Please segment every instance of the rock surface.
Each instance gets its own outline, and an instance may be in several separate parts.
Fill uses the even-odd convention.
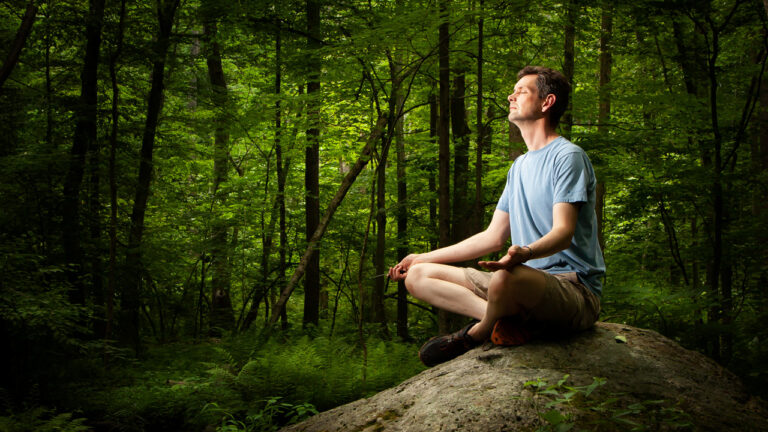
[[[738,378],[703,355],[686,349],[655,332],[618,324],[598,323],[594,329],[565,340],[553,341],[537,341],[518,347],[477,348],[454,360],[429,369],[391,389],[319,414],[301,423],[287,427],[282,431],[484,431],[532,431],[547,424],[540,415],[554,408],[580,429],[592,430],[598,427],[596,421],[620,414],[633,404],[641,403],[640,413],[621,415],[619,420],[604,420],[600,430],[629,430],[623,419],[640,421],[650,430],[768,431],[768,404],[746,393]],[[582,391],[574,403],[546,407],[554,396],[537,392],[525,382],[541,379],[553,385],[566,375],[570,374],[566,385],[583,386],[593,383],[594,377],[603,377],[607,381],[587,398]],[[618,398],[617,402],[605,404],[605,413],[599,418],[593,408],[612,398]]]

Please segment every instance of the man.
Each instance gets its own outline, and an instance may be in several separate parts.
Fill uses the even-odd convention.
[[[597,239],[597,221],[594,209],[596,180],[592,166],[584,151],[556,133],[556,127],[568,104],[570,86],[565,76],[549,68],[528,66],[520,71],[513,93],[509,97],[509,120],[519,128],[528,150],[513,163],[507,175],[506,186],[487,229],[456,244],[426,253],[409,255],[388,271],[391,280],[405,280],[406,287],[413,296],[440,308],[479,320],[450,335],[434,338],[421,347],[419,354],[423,362],[430,366],[452,359],[489,339],[498,321],[506,316],[504,327],[511,328],[521,344],[527,339],[529,327],[562,335],[591,327],[597,319],[600,307],[601,281],[605,267]],[[511,237],[512,245],[499,261],[479,261],[479,265],[490,272],[455,267],[444,264],[470,260],[500,250]]]

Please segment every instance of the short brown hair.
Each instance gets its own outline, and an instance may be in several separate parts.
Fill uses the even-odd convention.
[[[537,66],[526,66],[518,72],[517,76],[518,80],[527,75],[537,75],[536,83],[540,99],[552,93],[556,98],[555,102],[550,111],[550,120],[553,127],[556,127],[559,123],[560,119],[568,107],[571,86],[568,79],[560,72],[547,67]]]

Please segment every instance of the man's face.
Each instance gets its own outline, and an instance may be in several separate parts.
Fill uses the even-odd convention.
[[[526,75],[517,82],[514,88],[514,92],[508,96],[509,106],[509,112],[508,117],[509,121],[514,123],[521,120],[535,120],[544,116],[542,109],[542,105],[543,99],[539,98],[538,91],[536,84],[537,75]]]

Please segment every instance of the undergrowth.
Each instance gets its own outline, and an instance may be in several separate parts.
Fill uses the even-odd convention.
[[[99,362],[91,360],[86,365],[94,369],[93,378],[69,386],[62,394],[68,394],[57,407],[60,412],[77,412],[82,419],[74,421],[67,417],[71,427],[60,430],[76,430],[83,423],[98,429],[129,431],[176,430],[201,430],[213,427],[221,431],[268,431],[303,419],[315,413],[364,397],[393,386],[424,369],[416,355],[417,347],[404,343],[371,338],[366,341],[367,359],[355,337],[328,337],[296,333],[269,337],[255,333],[200,343],[178,343],[150,347],[142,360],[126,360],[97,371]],[[24,416],[0,416],[0,424],[24,424]]]

